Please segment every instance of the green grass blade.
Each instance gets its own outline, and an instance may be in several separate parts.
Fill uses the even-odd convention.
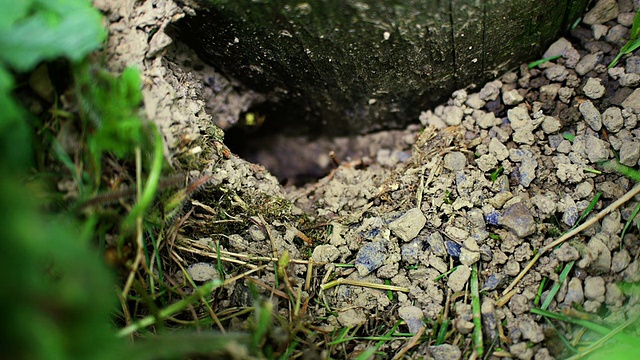
[[[558,280],[553,286],[550,290],[541,307],[542,310],[546,310],[555,296],[566,279],[575,262],[576,261],[572,261],[567,263],[559,276]]]
[[[144,328],[153,324],[157,321],[167,317],[185,309],[190,305],[199,300],[201,296],[211,293],[216,288],[224,283],[220,280],[214,280],[206,283],[195,290],[193,294],[177,302],[172,304],[165,308],[159,311],[159,319],[153,316],[148,316],[120,330],[117,334],[118,337],[124,337]]]

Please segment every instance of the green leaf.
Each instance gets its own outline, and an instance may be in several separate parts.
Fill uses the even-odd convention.
[[[0,8],[0,42],[0,60],[19,71],[28,71],[40,62],[61,57],[66,57],[74,61],[79,61],[90,52],[98,48],[106,37],[106,33],[102,25],[101,15],[96,9],[92,8],[90,2],[83,0],[34,0],[30,1],[2,1]]]

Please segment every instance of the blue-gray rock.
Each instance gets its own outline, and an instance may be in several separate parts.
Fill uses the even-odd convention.
[[[506,275],[502,274],[491,274],[487,279],[482,287],[484,291],[492,291],[502,286],[507,282],[508,278]]]
[[[448,240],[444,242],[447,250],[447,253],[454,258],[459,258],[461,249],[461,245],[453,241]]]
[[[437,231],[429,235],[427,239],[429,245],[432,253],[438,256],[442,257],[447,255],[447,249],[445,245],[444,240],[441,234]]]
[[[415,239],[407,244],[402,245],[401,250],[401,256],[402,260],[408,264],[414,264],[418,262],[419,258],[423,251],[422,250],[423,243],[421,239]]]
[[[359,251],[356,257],[355,266],[361,276],[365,276],[382,266],[388,254],[388,245],[387,241],[380,241],[376,242],[372,242],[364,244]]]
[[[424,315],[421,309],[415,306],[403,306],[398,309],[398,313],[399,317],[405,321],[410,333],[415,334],[424,326],[423,319]]]
[[[490,213],[485,215],[485,220],[487,224],[495,226],[496,225],[498,225],[499,221],[500,214],[495,210],[494,210]]]
[[[575,202],[568,193],[563,199],[565,206],[565,210],[562,217],[562,221],[569,226],[573,226],[579,218],[579,212],[577,206]]]
[[[502,213],[498,220],[498,224],[508,228],[519,237],[523,238],[532,234],[537,230],[536,224],[532,215],[528,208],[521,202],[512,205]]]

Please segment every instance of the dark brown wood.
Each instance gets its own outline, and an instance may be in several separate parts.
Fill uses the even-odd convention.
[[[283,122],[286,127],[301,127],[313,133],[330,135],[358,133],[387,128],[397,128],[417,119],[420,111],[440,101],[454,90],[473,84],[478,85],[520,63],[540,56],[546,47],[581,14],[589,0],[414,0],[394,1],[372,0],[350,1],[328,0],[288,1],[217,0],[203,3],[195,16],[186,17],[177,25],[181,40],[194,48],[201,58],[253,88],[279,98],[279,108],[287,110],[271,122]]]

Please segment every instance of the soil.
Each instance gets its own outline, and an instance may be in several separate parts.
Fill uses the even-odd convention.
[[[611,70],[606,68],[626,42],[639,2],[601,0],[570,33],[553,44],[542,57],[561,56],[531,69],[525,64],[483,86],[455,91],[447,103],[424,111],[415,124],[404,129],[354,137],[323,139],[272,134],[250,138],[252,128],[243,135],[245,145],[225,146],[224,135],[258,104],[270,100],[217,73],[165,32],[173,21],[196,10],[167,0],[125,3],[94,0],[109,18],[110,36],[106,62],[116,72],[131,64],[144,70],[145,114],[156,123],[165,138],[166,156],[177,170],[187,172],[194,178],[209,174],[213,179],[187,204],[189,210],[174,249],[186,266],[218,262],[217,247],[222,251],[227,280],[288,253],[287,282],[270,267],[247,275],[217,291],[216,312],[252,305],[251,289],[256,288],[264,299],[271,299],[277,317],[301,324],[308,330],[295,335],[307,342],[304,358],[350,358],[379,343],[366,337],[383,336],[395,329],[393,340],[382,342],[375,358],[469,358],[474,351],[472,303],[470,292],[472,268],[478,271],[485,352],[490,357],[550,359],[570,356],[551,324],[571,340],[580,338],[566,322],[550,322],[529,311],[540,306],[568,263],[572,267],[547,309],[599,319],[614,326],[636,316],[638,296],[621,292],[620,282],[640,282],[638,226],[632,214],[640,201],[634,182],[601,164],[614,159],[632,168],[640,164],[640,88],[640,53],[625,56]],[[582,222],[593,219],[595,223],[556,247],[549,245]],[[631,191],[630,198],[598,219],[596,214]],[[229,330],[245,330],[248,324],[239,317],[225,323]],[[509,285],[538,254],[539,258],[517,283]],[[586,220],[579,219],[598,193],[599,197]],[[444,343],[436,343],[438,329],[444,326]],[[285,342],[274,329],[273,343]],[[412,334],[423,334],[418,342],[411,341]]]

